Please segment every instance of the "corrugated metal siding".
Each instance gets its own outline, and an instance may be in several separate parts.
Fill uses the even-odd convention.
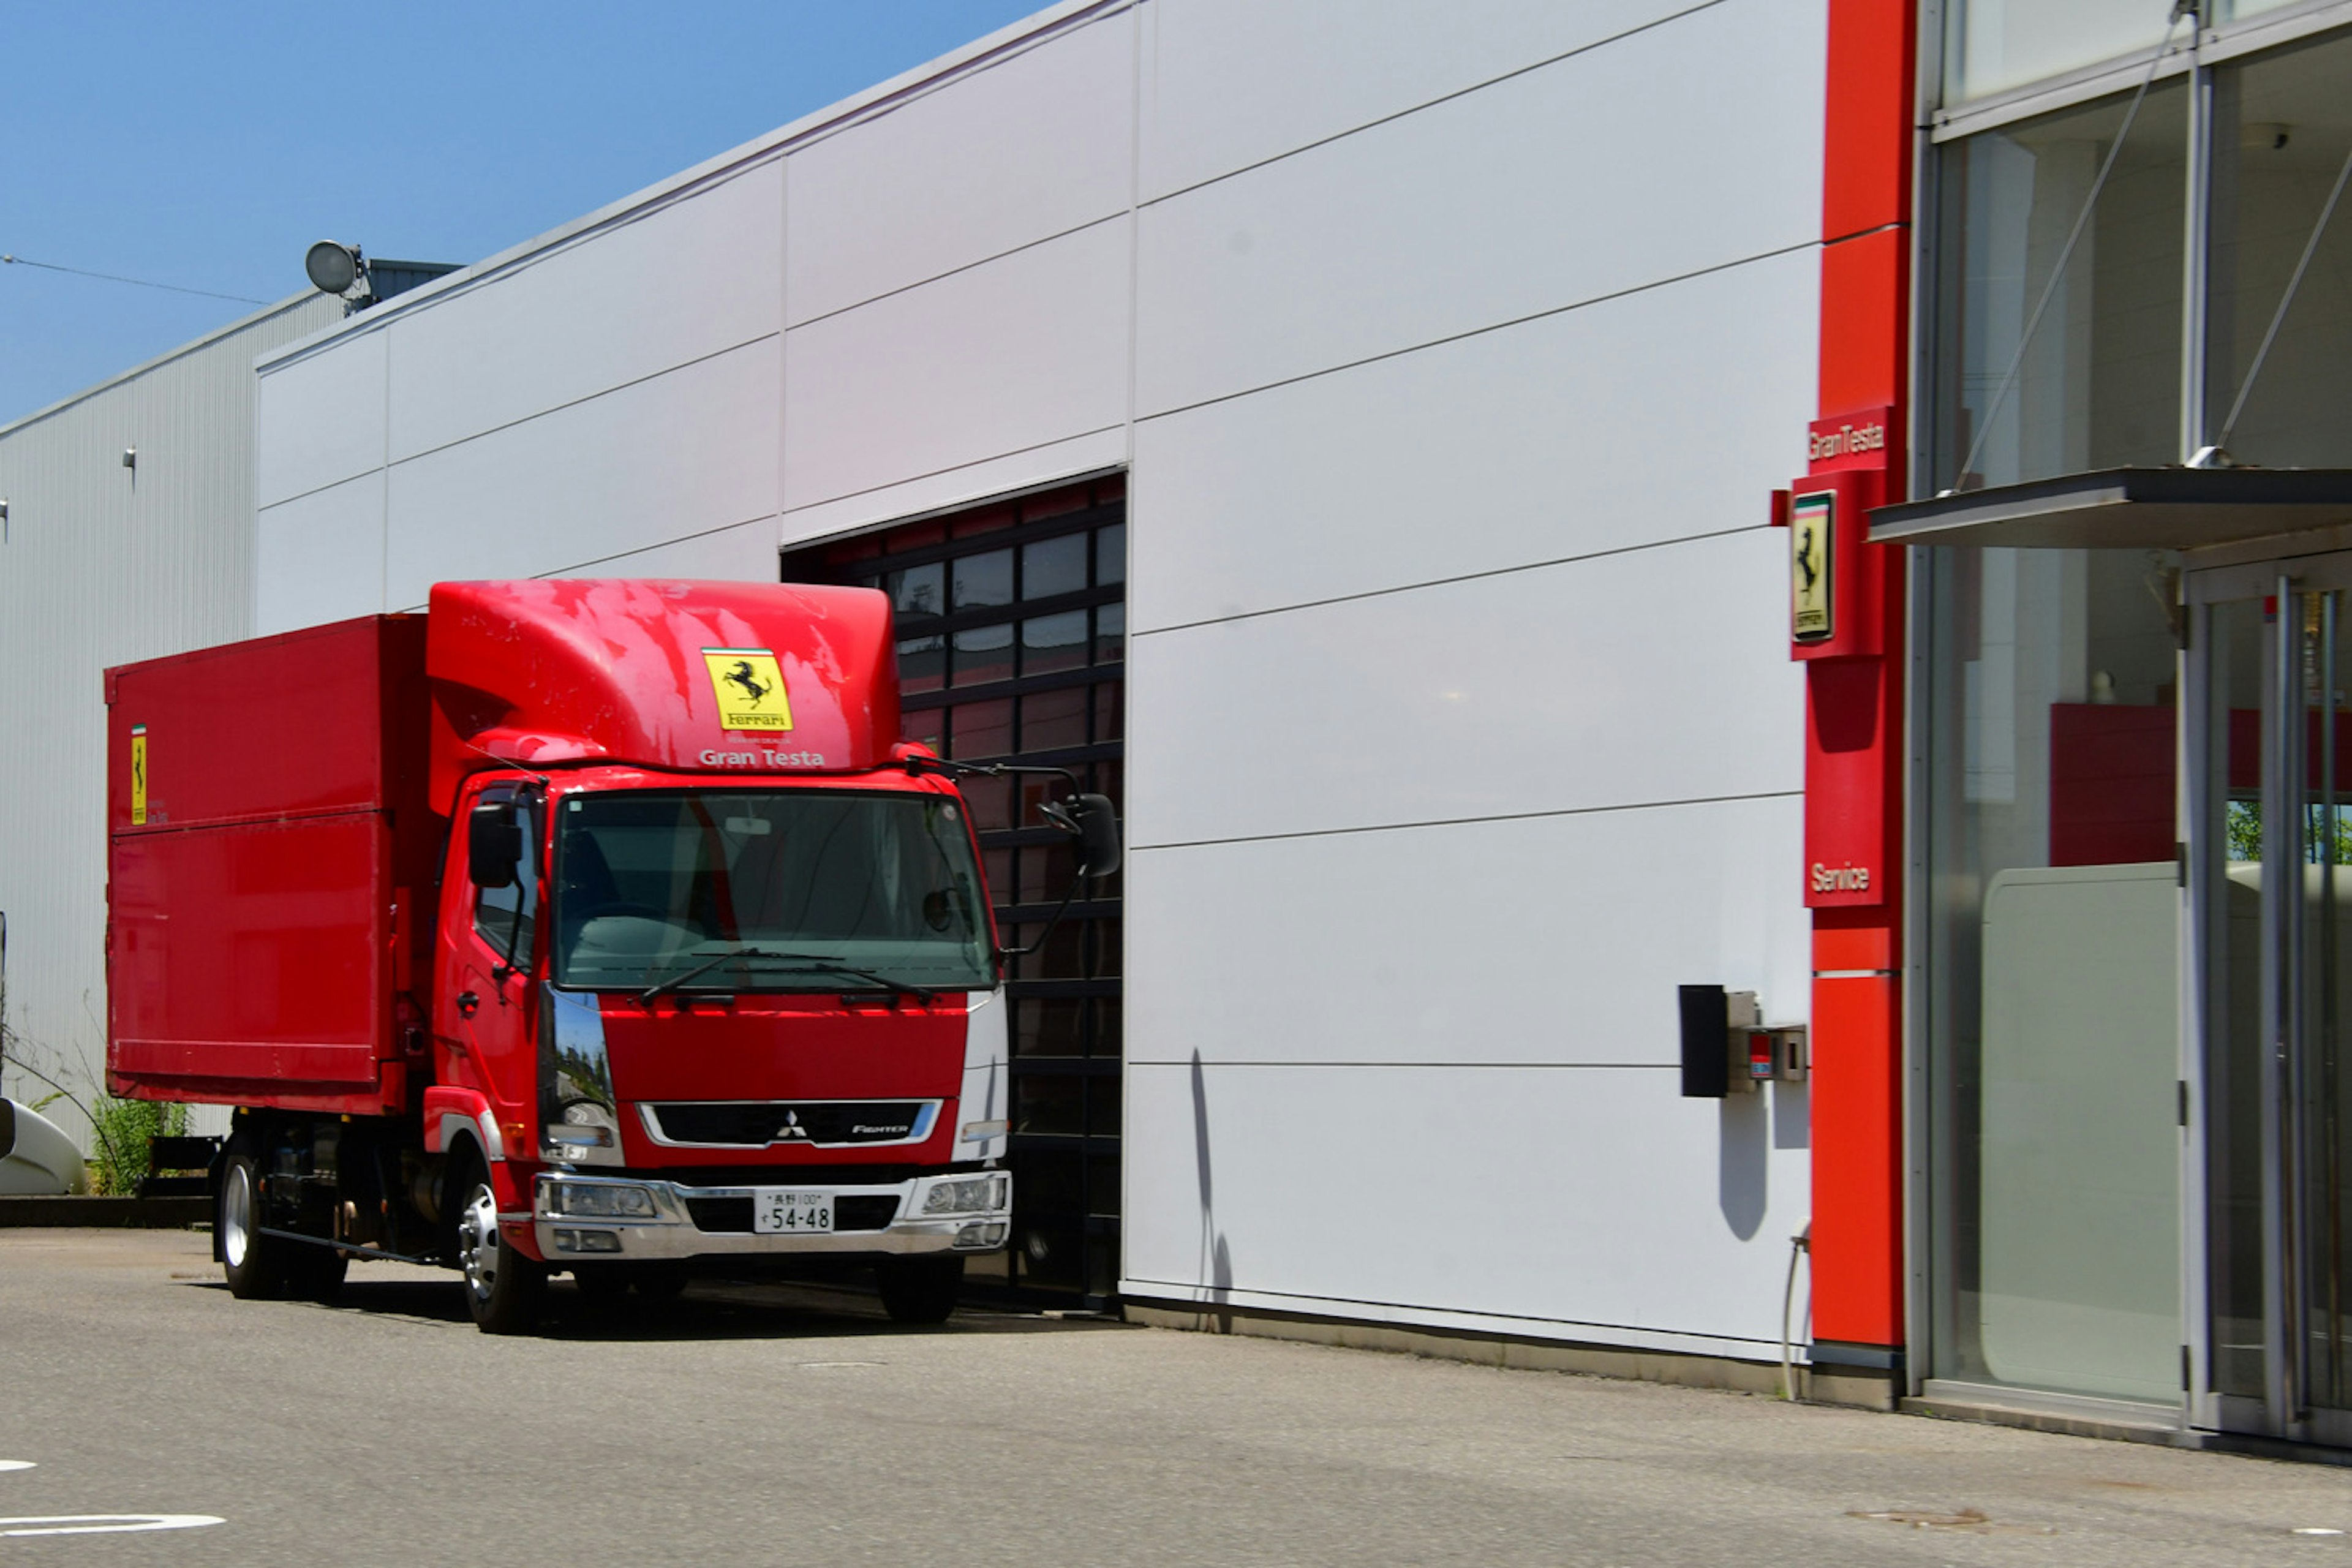
[[[340,301],[310,294],[0,432],[0,497],[7,502],[6,542],[0,545],[0,908],[7,919],[6,1030],[10,1066],[0,1077],[0,1093],[37,1101],[49,1091],[15,1067],[17,1059],[68,1084],[86,1100],[100,1085],[104,1056],[104,732],[101,671],[109,666],[236,639],[251,632],[254,564],[253,359],[341,319]],[[46,1112],[85,1137],[82,1119],[59,1101]],[[136,448],[136,468],[122,466],[124,449]]]

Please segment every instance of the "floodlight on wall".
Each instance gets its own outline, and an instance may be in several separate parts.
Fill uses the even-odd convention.
[[[135,470],[137,460],[137,450],[135,447],[130,447],[123,450],[121,460],[121,466],[127,468]]]
[[[347,294],[364,274],[364,258],[359,247],[322,240],[310,247],[306,254],[305,270],[313,287],[321,292],[340,296]]]

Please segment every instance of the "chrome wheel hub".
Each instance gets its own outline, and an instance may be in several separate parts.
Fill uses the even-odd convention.
[[[494,1289],[499,1262],[500,1244],[496,1200],[487,1184],[478,1184],[461,1214],[457,1226],[459,1259],[468,1289],[478,1300],[488,1301]]]
[[[220,1217],[222,1255],[230,1268],[242,1268],[253,1243],[255,1205],[249,1168],[241,1163],[230,1165],[223,1189]]]

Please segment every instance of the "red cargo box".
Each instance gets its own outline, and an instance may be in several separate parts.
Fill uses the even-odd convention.
[[[430,940],[429,898],[446,824],[431,814],[425,793],[427,721],[424,617],[380,616],[109,670],[109,1087],[118,1094],[372,1115],[404,1109],[415,1016],[398,1003],[414,971],[415,943]]]

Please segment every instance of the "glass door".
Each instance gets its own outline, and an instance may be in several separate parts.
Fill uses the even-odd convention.
[[[2193,850],[2188,866],[2200,956],[2194,1006],[2202,1028],[2200,1092],[2183,1091],[2182,1115],[2203,1148],[2202,1235],[2204,1343],[2198,1405],[2202,1425],[2339,1445],[2352,1436],[2352,1080],[2344,1057],[2352,1037],[2352,627],[2346,626],[2352,555],[2336,554],[2202,572],[2191,575],[2192,726],[2204,743],[2187,801]]]

